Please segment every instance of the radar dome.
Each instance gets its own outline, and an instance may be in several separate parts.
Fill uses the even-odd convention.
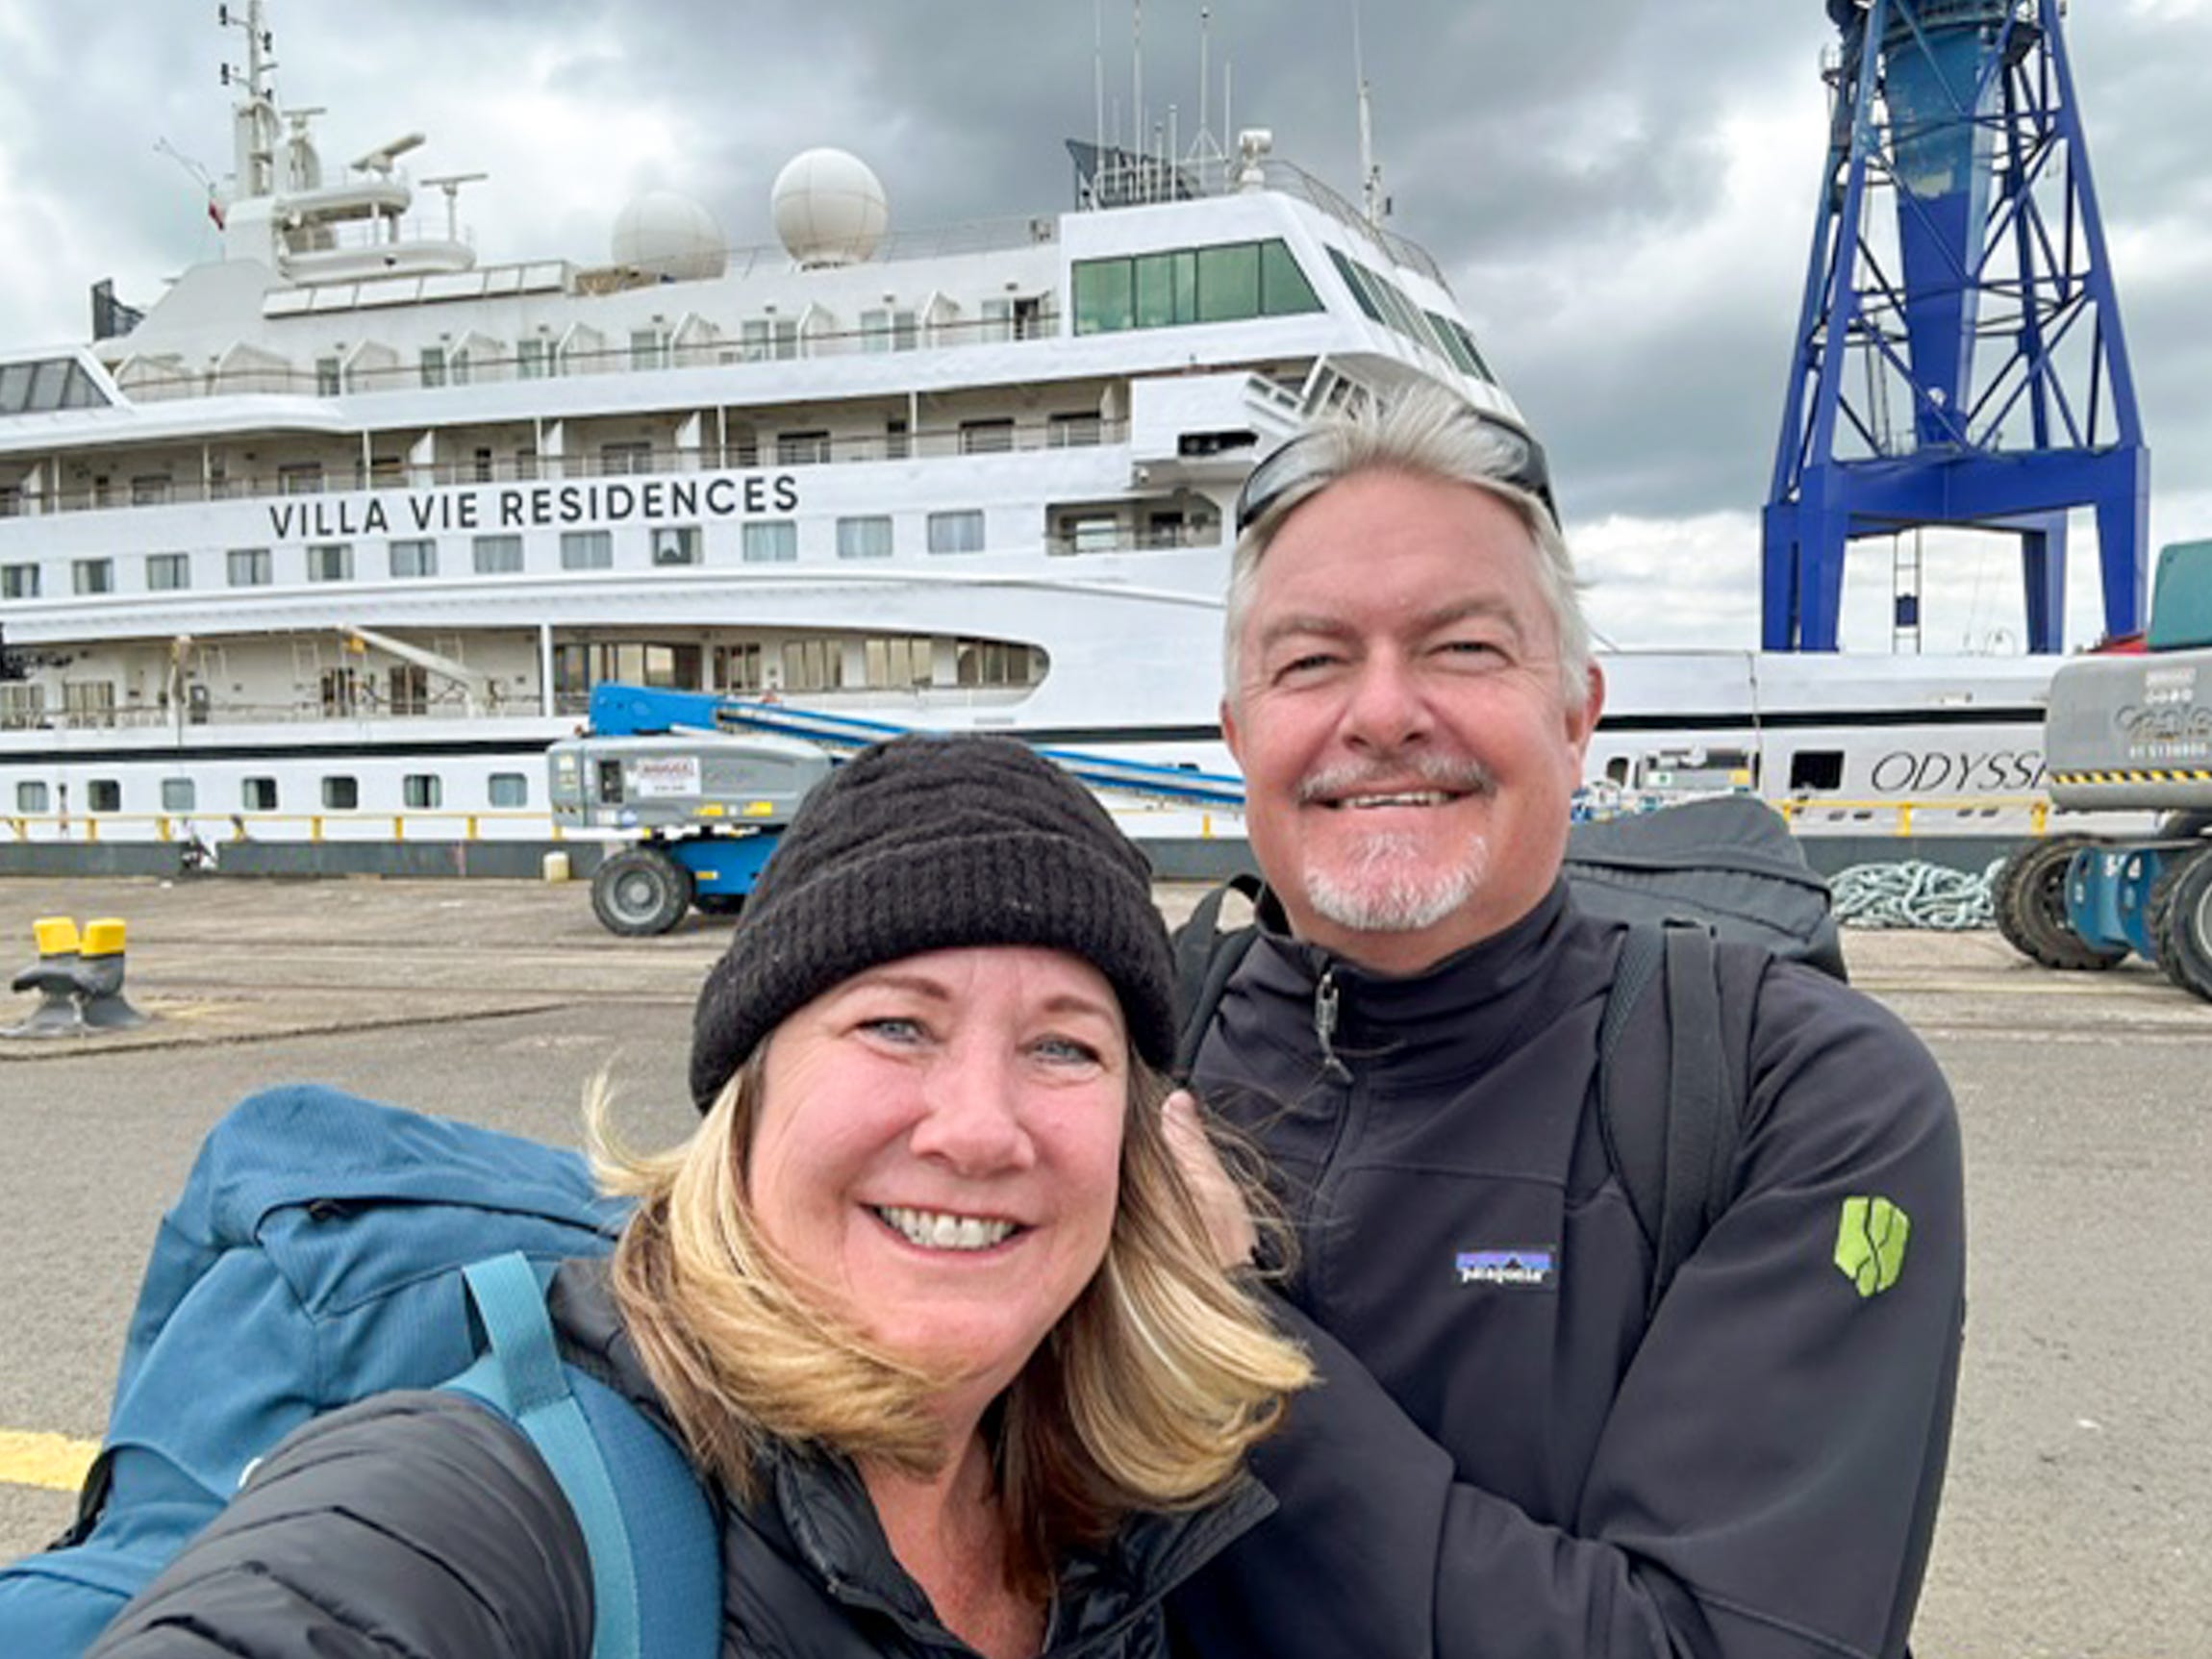
[[[785,166],[772,187],[772,212],[776,231],[786,248],[802,266],[839,265],[863,262],[873,254],[889,223],[888,202],[881,183],[866,163],[845,151],[818,147],[799,154]]]
[[[706,207],[689,197],[666,191],[652,191],[632,201],[616,218],[611,241],[614,264],[673,281],[711,280],[725,274],[728,246],[720,226]]]

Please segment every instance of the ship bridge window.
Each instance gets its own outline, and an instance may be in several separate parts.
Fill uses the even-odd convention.
[[[389,543],[390,573],[395,579],[433,577],[438,573],[438,543],[432,540],[395,540]]]
[[[38,362],[0,364],[0,415],[53,412],[63,409],[104,407],[109,401],[90,376],[74,358],[55,358]]]
[[[1789,777],[1790,792],[1841,790],[1843,783],[1844,756],[1841,750],[1797,751],[1792,755]]]
[[[14,600],[36,599],[40,595],[40,570],[38,566],[32,564],[13,564],[0,566],[0,599]]]
[[[753,520],[742,525],[742,557],[746,562],[793,562],[797,559],[796,522],[789,519]]]
[[[1430,311],[1425,316],[1438,340],[1442,343],[1447,356],[1465,372],[1487,383],[1495,384],[1496,379],[1476,346],[1470,333],[1463,326],[1452,319]]]
[[[196,781],[188,777],[171,777],[161,780],[161,802],[163,813],[190,813],[196,810]]]
[[[113,591],[114,587],[113,561],[109,558],[73,560],[72,570],[72,584],[74,592],[81,595],[105,594]]]
[[[1081,335],[1204,322],[1219,322],[1310,314],[1323,308],[1291,249],[1280,238],[1262,241],[1223,244],[1122,258],[1077,262],[1073,268],[1075,333]]]
[[[269,586],[272,579],[271,551],[267,548],[229,549],[226,558],[228,586],[235,587]]]
[[[867,559],[891,557],[893,551],[892,520],[887,515],[843,516],[837,520],[837,554],[840,559]]]
[[[956,554],[981,552],[985,546],[985,517],[980,510],[931,513],[928,516],[928,551],[933,554]]]
[[[145,578],[148,591],[158,591],[185,590],[190,587],[189,556],[183,553],[147,554],[145,561]]]

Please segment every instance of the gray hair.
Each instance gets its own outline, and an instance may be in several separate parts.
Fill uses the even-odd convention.
[[[1320,491],[1358,472],[1395,471],[1478,489],[1510,508],[1527,531],[1535,553],[1533,573],[1555,626],[1564,701],[1576,711],[1586,704],[1593,646],[1571,553],[1546,503],[1507,479],[1519,458],[1509,437],[1470,416],[1470,406],[1440,388],[1418,390],[1393,402],[1332,410],[1317,417],[1297,439],[1304,466],[1239,538],[1234,551],[1224,615],[1224,685],[1233,704],[1241,691],[1241,639],[1257,588],[1260,564],[1290,514]]]

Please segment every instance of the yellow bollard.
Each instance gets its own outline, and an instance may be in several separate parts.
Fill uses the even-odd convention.
[[[565,851],[552,851],[544,854],[541,863],[542,878],[547,884],[565,883],[571,878],[571,865],[569,855]]]
[[[79,931],[73,918],[65,917],[48,917],[36,919],[33,925],[38,954],[42,957],[59,954],[77,954],[82,946]]]

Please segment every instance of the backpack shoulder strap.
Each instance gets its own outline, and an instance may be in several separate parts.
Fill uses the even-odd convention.
[[[585,1537],[593,1586],[594,1626],[591,1659],[709,1659],[717,1649],[721,1614],[719,1545],[711,1508],[683,1454],[624,1397],[563,1362],[537,1270],[518,1251],[474,1264],[463,1270],[469,1296],[486,1333],[487,1348],[476,1364],[447,1386],[486,1401],[516,1424],[555,1475]],[[653,1596],[641,1595],[649,1574]]]
[[[1675,1272],[1701,1241],[1727,1188],[1741,1132],[1743,1081],[1731,1075],[1721,1000],[1719,960],[1712,932],[1700,922],[1631,923],[1600,1021],[1596,1077],[1599,1126],[1607,1153],[1653,1251],[1654,1265],[1646,1315],[1655,1312]],[[1668,1048],[1665,1091],[1635,1085],[1652,1073],[1640,1066],[1629,1079],[1617,1052],[1629,1020],[1655,977],[1664,983],[1663,1021]]]
[[[1223,902],[1232,893],[1241,893],[1256,906],[1265,892],[1261,881],[1251,873],[1240,873],[1207,893],[1173,937],[1174,996],[1178,1026],[1174,1074],[1187,1078],[1224,993],[1227,983],[1258,937],[1258,928],[1251,924],[1223,933],[1219,922]]]

